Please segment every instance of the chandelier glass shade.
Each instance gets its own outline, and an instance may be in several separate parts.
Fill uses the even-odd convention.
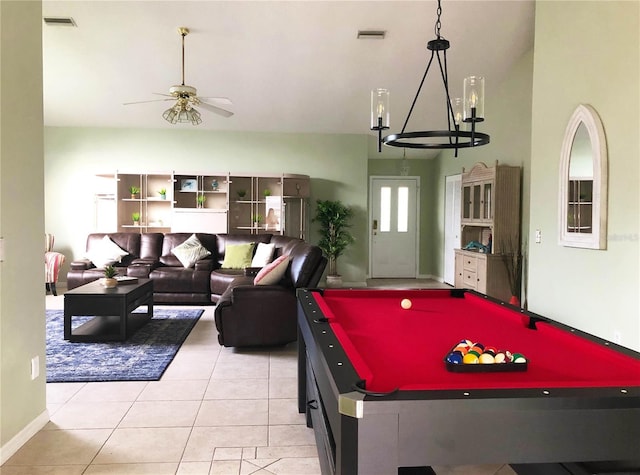
[[[193,125],[199,125],[202,121],[201,116],[199,112],[188,104],[178,102],[175,106],[166,110],[163,114],[163,118],[172,124],[181,123],[190,123]]]
[[[382,137],[382,131],[389,128],[389,91],[385,89],[376,89],[371,92],[371,130],[378,130],[378,152],[383,143],[389,146],[420,149],[454,149],[457,158],[458,149],[486,145],[491,141],[489,135],[475,131],[476,123],[484,121],[484,77],[470,76],[464,80],[464,97],[451,99],[449,91],[449,80],[447,68],[447,57],[446,53],[450,46],[450,42],[440,35],[442,8],[438,0],[437,19],[435,26],[436,38],[428,42],[427,49],[432,52],[427,66],[400,133],[392,134]],[[407,125],[411,116],[434,59],[436,59],[440,70],[446,101],[447,130],[433,130],[407,131]],[[470,130],[461,130],[462,123],[470,124]]]

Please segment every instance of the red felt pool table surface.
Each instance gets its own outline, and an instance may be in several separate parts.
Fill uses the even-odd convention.
[[[366,381],[366,389],[370,391],[462,389],[605,387],[640,387],[640,360],[612,349],[605,345],[576,334],[549,321],[537,321],[535,329],[527,328],[528,318],[512,308],[465,291],[462,297],[453,297],[450,290],[345,290],[327,289],[322,296],[314,294],[316,300],[359,376]],[[444,359],[450,349],[462,339],[524,354],[529,362],[525,372],[460,373],[447,371]],[[400,302],[406,298],[413,302],[409,310],[401,309]]]

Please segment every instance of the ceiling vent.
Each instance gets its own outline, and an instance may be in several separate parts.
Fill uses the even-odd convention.
[[[359,30],[357,36],[358,39],[384,39],[386,34],[386,31],[382,30]]]
[[[49,26],[70,26],[75,27],[77,26],[74,20],[70,17],[44,17],[43,19],[45,24]]]

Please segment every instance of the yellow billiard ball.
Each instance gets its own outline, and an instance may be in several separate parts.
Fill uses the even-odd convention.
[[[407,299],[403,299],[401,302],[401,307],[406,310],[411,308],[412,304],[411,300]]]

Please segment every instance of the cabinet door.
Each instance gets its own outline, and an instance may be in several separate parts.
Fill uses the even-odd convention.
[[[476,290],[484,294],[487,294],[487,260],[483,258],[478,258],[477,261],[476,279],[477,277],[476,286]]]
[[[493,187],[493,182],[486,182],[482,184],[482,219],[489,221],[493,219],[492,201]]]
[[[472,216],[471,212],[472,204],[472,187],[469,185],[465,185],[462,189],[463,196],[462,197],[462,220],[470,220]]]

